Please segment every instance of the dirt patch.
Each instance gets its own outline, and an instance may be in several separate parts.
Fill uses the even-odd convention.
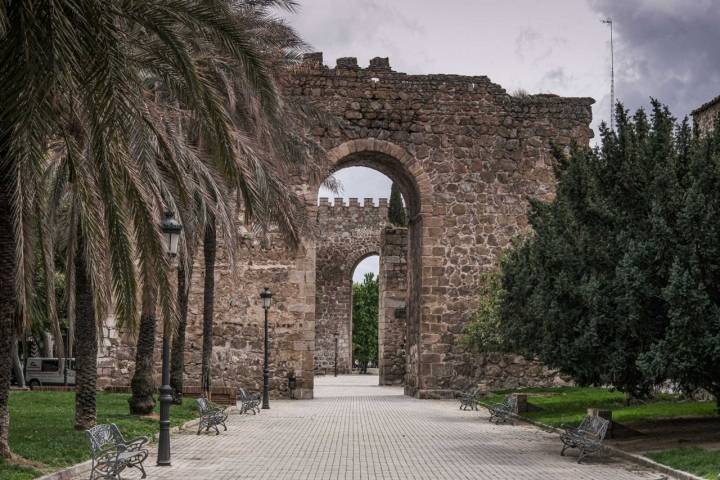
[[[608,443],[623,450],[630,452],[641,453],[693,446],[714,450],[720,449],[720,417],[692,417],[688,418],[659,419],[654,421],[634,422],[620,425],[616,425],[617,432],[612,439],[608,439]]]

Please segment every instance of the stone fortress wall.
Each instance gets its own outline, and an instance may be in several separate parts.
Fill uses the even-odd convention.
[[[315,126],[307,132],[326,149],[334,170],[357,165],[372,167],[389,176],[399,186],[408,207],[409,223],[407,230],[405,336],[401,351],[405,359],[404,382],[406,393],[423,398],[446,397],[490,378],[499,385],[517,371],[517,385],[556,381],[555,375],[530,362],[512,357],[497,359],[469,355],[459,343],[464,325],[475,313],[482,274],[495,267],[498,256],[513,238],[526,230],[528,198],[551,199],[554,191],[551,144],[567,148],[574,142],[582,146],[589,144],[592,99],[537,95],[513,96],[484,76],[410,75],[393,71],[387,58],[373,58],[367,68],[361,68],[353,58],[338,59],[335,68],[325,67],[321,53],[307,55],[304,63],[287,77],[286,92],[338,118],[336,126]],[[312,398],[316,351],[321,340],[316,332],[318,288],[321,237],[308,236],[297,250],[289,250],[275,239],[266,244],[244,243],[236,254],[234,271],[224,255],[218,255],[213,377],[214,385],[242,385],[256,390],[261,381],[262,343],[259,291],[268,285],[275,293],[271,317],[271,385],[273,396],[287,396],[287,373],[293,371],[298,377],[299,397]],[[198,383],[202,300],[202,258],[198,258],[192,284],[186,357],[188,382]],[[128,382],[129,353],[103,363],[104,378]],[[323,211],[317,200],[318,185],[302,184],[294,186],[306,199],[313,215]],[[132,351],[118,335],[104,340],[106,351]]]
[[[692,112],[693,122],[694,126],[702,133],[708,133],[714,126],[716,121],[720,116],[720,95],[719,95],[699,107]]]
[[[318,230],[316,250],[315,367],[319,373],[330,373],[334,371],[335,363],[335,339],[337,335],[337,347],[338,373],[345,374],[352,370],[352,277],[354,269],[360,261],[372,255],[380,255],[382,231],[387,223],[388,207],[388,199],[380,199],[377,206],[371,198],[366,198],[362,204],[355,198],[350,198],[346,205],[343,198],[335,198],[333,204],[326,198],[320,198],[317,210],[317,224]]]

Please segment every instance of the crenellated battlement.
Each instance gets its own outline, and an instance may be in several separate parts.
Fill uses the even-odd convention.
[[[341,197],[334,198],[334,202],[330,204],[330,199],[326,197],[320,197],[317,208],[317,221],[320,231],[327,241],[343,241],[337,235],[344,233],[354,237],[367,230],[374,231],[373,235],[378,236],[381,229],[388,223],[388,198],[377,199],[365,198],[361,201],[357,198],[349,198],[346,203],[345,199]]]
[[[335,197],[332,204],[328,197],[320,197],[319,200],[318,207],[344,209],[355,207],[356,208],[364,208],[387,209],[388,205],[388,198],[379,198],[376,206],[374,198],[364,198],[361,205],[358,198],[349,198],[346,205],[344,197]]]
[[[374,90],[383,87],[402,91],[403,95],[396,92],[403,99],[410,98],[414,101],[420,100],[412,93],[416,91],[430,92],[438,91],[456,96],[460,103],[466,107],[471,107],[478,98],[488,95],[495,98],[495,103],[502,105],[513,113],[525,111],[531,112],[533,108],[548,108],[542,113],[559,113],[563,116],[568,115],[568,108],[573,116],[580,114],[586,115],[589,123],[590,115],[590,107],[595,101],[590,97],[562,97],[552,94],[533,94],[511,95],[501,86],[492,82],[486,75],[426,74],[409,74],[392,70],[389,57],[373,57],[367,67],[361,68],[356,57],[342,57],[337,59],[334,67],[325,65],[322,51],[305,54],[296,74],[296,81],[305,76],[310,77],[297,83],[309,89],[303,93],[310,96],[318,96],[335,81],[346,82],[372,82]],[[342,88],[346,91],[352,83],[343,83]],[[358,113],[353,113],[348,119],[355,119]]]
[[[316,52],[312,53],[308,53],[303,56],[303,65],[312,68],[327,68],[324,64],[322,52]],[[371,59],[367,68],[368,70],[381,71],[392,71],[388,57],[376,57]],[[361,70],[356,57],[341,57],[336,60],[336,69],[355,70]]]

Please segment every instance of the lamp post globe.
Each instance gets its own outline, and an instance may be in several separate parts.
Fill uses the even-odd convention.
[[[157,466],[171,466],[170,440],[170,406],[173,400],[172,389],[169,384],[170,336],[167,324],[165,324],[163,330],[162,357],[162,384],[159,390],[160,409],[159,434],[157,461]],[[160,227],[163,237],[165,252],[171,259],[177,256],[180,236],[182,230],[182,226],[176,219],[172,212],[167,211],[160,223]]]
[[[260,294],[262,301],[264,312],[264,355],[263,378],[263,386],[262,409],[269,409],[269,385],[268,344],[268,312],[271,304],[272,294],[270,290],[266,287]]]
[[[177,256],[180,234],[182,230],[182,226],[176,219],[173,213],[169,211],[164,213],[164,217],[160,225],[160,228],[163,234],[163,238],[165,251],[168,256],[173,257]]]

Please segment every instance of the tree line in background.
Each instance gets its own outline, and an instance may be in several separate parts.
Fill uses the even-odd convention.
[[[38,322],[54,333],[57,357],[67,356],[61,330],[68,330],[68,345],[77,360],[75,428],[84,429],[95,424],[98,330],[111,310],[121,328],[137,333],[138,341],[130,411],[139,414],[149,413],[154,405],[154,343],[159,320],[163,329],[177,328],[173,347],[173,386],[181,402],[184,341],[190,280],[199,244],[203,242],[205,274],[203,335],[211,339],[214,294],[213,265],[219,240],[232,256],[240,218],[263,231],[273,229],[291,245],[298,240],[306,222],[302,202],[286,189],[288,172],[298,172],[317,182],[325,168],[321,149],[297,134],[307,122],[324,120],[308,106],[281,94],[285,69],[297,63],[305,46],[294,31],[272,13],[275,9],[292,11],[296,4],[290,0],[245,1],[205,0],[122,2],[19,2],[0,0],[0,8],[0,198],[0,457],[12,456],[8,442],[9,417],[8,404],[13,345]],[[173,288],[159,226],[164,211],[174,212],[183,225],[176,292]],[[210,390],[211,341],[203,341],[203,387]]]
[[[573,147],[568,156],[556,150],[557,196],[549,203],[532,201],[528,219],[533,230],[515,244],[500,262],[499,270],[487,278],[478,315],[466,330],[467,345],[485,351],[511,351],[531,356],[570,375],[581,385],[612,385],[639,399],[651,395],[654,386],[668,381],[688,392],[703,387],[720,401],[720,127],[703,135],[689,127],[687,119],[678,125],[666,107],[653,100],[650,116],[640,109],[632,117],[619,104],[616,113],[616,131],[601,127],[601,145],[594,149]]]
[[[352,288],[352,337],[353,361],[357,361],[362,373],[367,373],[367,364],[371,362],[377,365],[378,359],[378,325],[379,303],[379,279],[372,273],[365,273],[362,283],[353,283]]]

